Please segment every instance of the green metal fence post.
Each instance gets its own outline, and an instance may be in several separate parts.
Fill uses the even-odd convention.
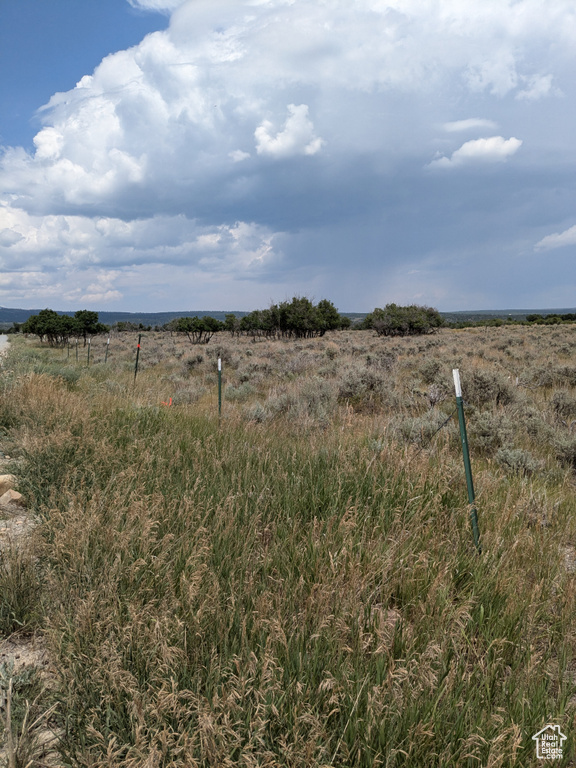
[[[89,338],[88,341],[87,361],[87,366],[91,365],[90,364],[90,358],[91,342],[91,338]]]
[[[79,342],[77,337],[76,342],[76,362],[78,362],[78,346]]]
[[[110,338],[109,336],[106,344],[105,357],[105,363],[107,362],[109,347],[110,342]]]
[[[218,415],[220,420],[221,416],[222,400],[222,371],[221,358],[218,358]]]
[[[134,382],[135,384],[138,370],[139,355],[140,353],[141,338],[141,334],[139,334],[137,348],[134,377]]]
[[[477,511],[475,503],[475,495],[470,460],[468,443],[465,420],[459,369],[453,369],[453,375],[456,394],[456,400],[462,447],[465,472],[470,510],[470,516],[473,534],[474,543],[479,553],[481,551]]]

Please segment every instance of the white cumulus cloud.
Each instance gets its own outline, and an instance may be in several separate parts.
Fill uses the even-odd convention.
[[[572,55],[576,24],[568,0],[558,0],[552,13],[543,0],[472,0],[468,3],[433,3],[429,0],[358,0],[352,5],[333,0],[320,3],[289,0],[131,0],[135,6],[172,11],[169,29],[148,35],[138,46],[107,56],[93,73],[78,73],[78,85],[71,91],[55,94],[40,115],[45,124],[35,138],[33,155],[14,148],[0,158],[0,190],[13,195],[14,204],[39,213],[77,212],[82,209],[128,217],[158,210],[159,204],[173,212],[189,211],[198,197],[204,202],[218,179],[229,199],[241,192],[238,174],[251,166],[249,155],[273,158],[325,155],[324,146],[345,165],[369,151],[395,161],[419,152],[427,139],[421,116],[438,93],[495,95],[499,100],[509,93],[527,99],[549,89],[550,66],[530,57],[533,49],[545,60],[547,47],[553,47],[557,61]],[[441,101],[433,109],[447,132],[493,129],[494,122],[479,117],[445,123]],[[458,164],[469,150],[480,151],[480,145],[466,147],[438,164]],[[256,194],[260,179],[243,175],[242,184]],[[404,94],[409,97],[397,115],[394,102]],[[487,147],[485,156],[498,156],[498,147]],[[509,142],[503,149],[508,154],[514,146]]]
[[[323,139],[315,136],[313,123],[308,116],[309,107],[305,104],[299,105],[289,104],[288,109],[289,115],[281,131],[275,134],[273,124],[266,119],[255,131],[257,153],[277,158],[284,158],[296,155],[313,155],[320,151],[324,143]]]
[[[38,115],[42,123],[30,152],[19,146],[0,151],[0,271],[43,272],[47,289],[71,297],[102,297],[102,301],[136,291],[132,269],[166,286],[189,273],[199,286],[220,280],[266,281],[273,270],[280,286],[286,273],[302,275],[300,260],[306,252],[310,280],[328,274],[324,261],[328,252],[350,265],[349,253],[362,240],[366,254],[378,253],[383,236],[391,245],[387,253],[399,254],[408,241],[421,253],[411,219],[414,209],[429,214],[429,234],[441,251],[442,225],[436,208],[454,176],[435,174],[422,183],[423,166],[438,147],[442,152],[426,167],[435,169],[499,163],[516,155],[519,171],[531,161],[532,189],[554,182],[550,164],[565,168],[573,146],[572,88],[576,22],[572,0],[353,0],[128,0],[135,8],[170,13],[169,28],[146,36],[137,46],[107,56],[92,72],[73,72],[77,87],[54,95]],[[513,220],[501,206],[493,232],[507,232]],[[102,272],[115,269],[122,273],[111,283],[102,282]],[[494,201],[492,188],[481,199]],[[532,152],[518,152],[523,142]],[[335,237],[334,221],[343,229]],[[547,232],[562,228],[552,222]],[[163,301],[172,297],[168,286]]]
[[[81,301],[94,305],[94,304],[101,305],[121,300],[123,296],[122,292],[115,288],[115,283],[121,276],[120,271],[110,270],[97,273],[97,277],[95,281],[87,285],[83,293],[80,298]]]
[[[562,232],[552,234],[543,238],[535,245],[535,249],[539,251],[545,251],[572,245],[576,245],[576,225],[575,225]]]
[[[250,158],[250,154],[240,149],[229,152],[229,156],[232,160],[232,161],[236,163],[241,162]]]
[[[533,101],[551,95],[561,95],[561,90],[553,88],[553,75],[548,74],[546,75],[536,75],[525,78],[526,87],[517,93],[516,98],[520,100]]]
[[[504,161],[517,152],[523,142],[515,137],[508,139],[498,136],[476,139],[464,143],[460,148],[453,152],[450,158],[446,157],[437,158],[429,164],[429,168],[452,168],[475,163],[491,163]]]

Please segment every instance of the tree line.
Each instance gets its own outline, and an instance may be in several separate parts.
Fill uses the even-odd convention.
[[[526,317],[527,322],[537,324],[544,324],[548,325],[553,324],[568,323],[572,323],[576,321],[576,313],[566,313],[562,314],[556,313],[544,315],[538,314],[528,314]]]
[[[226,315],[224,323],[211,317],[179,318],[163,327],[169,330],[186,334],[192,343],[207,343],[213,334],[219,331],[227,331],[234,336],[246,335],[255,338],[310,338],[322,336],[328,331],[352,328],[374,330],[380,336],[405,336],[431,333],[444,324],[443,318],[436,309],[419,305],[401,306],[391,303],[382,308],[376,308],[359,324],[353,326],[349,317],[340,313],[331,301],[323,299],[316,305],[306,297],[294,297],[290,302],[286,301],[262,310],[255,310],[240,318],[233,314]]]
[[[22,333],[38,335],[41,342],[46,340],[50,346],[64,346],[68,344],[71,338],[83,338],[85,346],[88,337],[108,331],[108,327],[99,322],[98,312],[79,310],[73,316],[67,315],[60,315],[52,309],[45,309],[40,311],[38,315],[32,315],[18,328]]]
[[[294,297],[290,302],[286,301],[278,304],[273,304],[267,309],[253,311],[240,318],[232,313],[227,314],[223,322],[209,316],[177,318],[162,327],[166,330],[186,334],[192,343],[207,343],[213,334],[219,331],[227,331],[233,336],[247,336],[267,338],[310,338],[324,335],[326,331],[347,328],[352,323],[347,316],[340,315],[333,303],[326,299],[320,300],[316,306],[307,297]]]
[[[431,333],[445,323],[437,309],[417,305],[403,306],[389,304],[382,308],[376,308],[361,323],[353,325],[349,317],[340,313],[331,301],[323,299],[316,304],[306,297],[293,297],[291,301],[280,302],[262,310],[255,310],[240,318],[232,313],[226,315],[224,322],[210,316],[179,317],[156,329],[186,335],[192,344],[207,344],[215,333],[227,331],[233,336],[250,336],[254,338],[285,338],[304,339],[322,336],[328,331],[352,328],[375,330],[380,336],[401,336]],[[86,310],[78,310],[73,316],[60,314],[50,309],[44,309],[19,326],[19,332],[36,335],[51,346],[65,346],[73,338],[83,338],[85,344],[88,337],[110,331],[109,327],[99,322],[98,313]],[[144,330],[143,326],[123,321],[115,325],[116,331]]]

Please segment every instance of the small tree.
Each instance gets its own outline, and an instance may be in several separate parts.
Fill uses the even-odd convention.
[[[62,346],[68,343],[70,336],[76,335],[77,327],[73,318],[67,315],[60,315],[53,310],[47,308],[40,311],[38,315],[31,315],[22,325],[20,330],[24,333],[37,335],[42,343],[45,339],[50,346]]]
[[[195,316],[193,317],[183,317],[173,321],[173,327],[176,332],[185,333],[192,344],[204,344],[209,342],[214,333],[224,329],[224,324],[213,317],[207,316],[200,318]]]
[[[345,320],[339,313],[337,309],[332,302],[326,299],[322,299],[318,303],[316,308],[318,317],[318,321],[321,331],[335,330],[341,328],[345,325]],[[345,318],[347,319],[349,324],[349,318]]]
[[[299,338],[305,338],[314,336],[323,335],[324,330],[321,326],[320,316],[317,309],[309,299],[305,297],[294,297],[290,303],[286,307],[286,315],[288,328],[291,334]]]
[[[442,316],[436,309],[424,306],[415,305],[401,306],[392,303],[387,305],[383,309],[377,308],[367,316],[363,324],[363,328],[372,328],[381,336],[397,336],[427,334],[433,332],[444,323]]]
[[[241,318],[239,325],[239,332],[250,335],[254,338],[271,334],[270,310],[254,310]],[[272,330],[275,332],[275,328]]]
[[[230,330],[235,327],[235,333],[245,333],[253,336],[310,338],[324,335],[325,331],[350,326],[349,318],[340,315],[333,303],[326,299],[321,300],[316,306],[308,297],[293,297],[290,302],[286,301],[277,304],[273,304],[267,309],[253,311],[243,317],[234,325],[232,319],[234,315],[227,315],[227,326]]]
[[[225,315],[224,328],[233,336],[240,332],[240,319],[235,316],[237,315],[230,313]]]
[[[78,335],[84,339],[84,345],[86,347],[87,337],[107,332],[108,331],[108,327],[99,322],[99,317],[97,312],[85,310],[80,310],[75,312],[74,319]]]
[[[61,315],[50,309],[43,309],[36,315],[30,316],[20,329],[22,333],[38,335],[41,342],[47,339],[49,346],[63,346],[68,343],[71,337],[83,337],[86,343],[87,336],[106,332],[108,327],[98,322],[98,313],[85,310],[76,312],[74,318],[66,314]]]

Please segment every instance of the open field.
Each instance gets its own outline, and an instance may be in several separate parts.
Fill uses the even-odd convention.
[[[573,765],[576,701],[576,329],[563,326],[446,330],[418,339],[382,339],[367,331],[337,332],[312,340],[257,341],[220,334],[203,347],[169,334],[143,333],[138,376],[134,382],[136,334],[113,335],[106,364],[104,337],[93,340],[89,368],[84,351],[41,348],[37,341],[14,337],[0,373],[0,449],[12,457],[11,469],[38,522],[25,551],[0,554],[0,634],[36,633],[44,637],[58,674],[34,705],[56,710],[52,716],[61,733],[59,764],[90,767],[246,766],[524,767],[538,765],[532,735],[551,722],[568,736],[560,766]],[[457,421],[448,419],[455,409],[451,369],[461,369],[483,551],[479,556],[472,541]],[[223,361],[222,419],[218,418],[216,359]],[[24,679],[15,718],[36,688]]]

